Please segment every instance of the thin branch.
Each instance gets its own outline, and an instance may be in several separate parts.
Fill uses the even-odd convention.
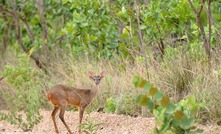
[[[214,25],[212,26],[216,27],[216,23],[212,15],[211,10],[211,8],[209,13],[209,7],[208,10],[206,6],[204,6],[204,10],[206,11],[207,15],[208,15],[211,17],[209,17],[212,24],[210,25]],[[219,50],[219,46],[220,42],[219,37],[220,39],[218,31],[216,29],[215,31],[216,45],[218,50]],[[211,3],[211,1],[209,0],[210,2]],[[209,3],[208,2],[208,4],[209,4]],[[210,5],[211,5],[212,4],[210,4]],[[209,14],[210,14],[211,15],[209,15]]]
[[[196,15],[198,14],[197,11],[194,6],[191,0],[188,0],[189,3],[192,9]]]
[[[43,43],[46,50],[46,53],[47,63],[50,63],[50,56],[51,58],[49,50],[47,43],[48,41],[48,34],[46,20],[44,15],[44,11],[43,0],[36,0],[37,5],[39,14],[40,14],[41,19],[41,23],[43,30]]]
[[[202,11],[205,1],[206,0],[201,0],[201,5],[199,10],[198,13],[200,15]]]
[[[31,39],[32,43],[34,42],[35,38],[30,26],[27,21],[26,17],[22,18],[21,16],[20,18],[24,23],[27,29],[29,38]]]
[[[208,25],[209,33],[208,40],[209,46],[210,48],[211,38],[212,31],[211,28],[211,6],[210,8],[211,4],[211,0],[208,0],[208,15],[207,13],[208,17]]]
[[[28,23],[26,19],[26,17],[22,17],[22,15],[17,12],[18,15],[16,16],[20,17],[18,18],[22,20],[27,28],[28,33],[29,37],[30,38],[33,43],[35,39],[34,36],[34,35],[29,24]],[[5,8],[2,8],[4,7],[0,5],[0,12],[7,13],[11,15],[13,17],[15,17],[15,13],[14,12],[9,10]]]
[[[44,31],[44,35],[43,40],[47,40],[47,34],[48,36],[46,21],[44,14],[43,0],[36,0],[36,2],[38,6],[37,5],[39,13],[41,18],[43,30]]]
[[[138,4],[140,3],[137,3],[137,0],[134,0],[134,5],[136,9],[136,15],[137,21],[138,31],[137,29],[138,33],[140,42],[140,51],[142,55],[145,59],[145,65],[147,76],[148,80],[149,78],[148,64],[147,57],[145,52],[144,43],[143,34],[140,28],[140,14],[139,5]]]
[[[203,37],[203,41],[204,47],[206,51],[208,57],[210,60],[210,50],[209,43],[206,36],[203,26],[200,16],[200,15],[202,11],[203,5],[204,7],[205,0],[201,0],[201,5],[199,10],[198,13],[195,7],[194,8],[192,1],[190,0],[188,0],[189,3],[196,16],[196,20],[199,27],[202,35]]]
[[[25,46],[23,43],[22,38],[22,34],[21,30],[20,19],[22,20],[23,19],[19,18],[19,13],[17,11],[15,7],[13,7],[13,11],[10,11],[5,8],[4,7],[0,5],[0,12],[4,12],[11,15],[14,19],[15,23],[17,27],[17,33],[16,37],[19,44],[24,52],[29,55],[29,51]],[[41,69],[43,69],[46,73],[47,71],[45,64],[40,61],[39,59],[32,54],[31,56],[30,54],[30,58],[34,60],[37,66]],[[13,2],[12,5],[14,4]]]

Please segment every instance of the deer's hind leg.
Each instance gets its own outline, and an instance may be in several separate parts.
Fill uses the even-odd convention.
[[[60,112],[59,117],[63,123],[70,134],[72,134],[72,133],[69,127],[65,121],[64,119],[64,115],[66,107],[65,105],[64,107],[62,107],[60,108]]]
[[[59,133],[58,130],[55,119],[55,116],[59,109],[59,107],[55,106],[54,105],[54,110],[53,110],[51,115],[52,117],[53,122],[56,133]]]

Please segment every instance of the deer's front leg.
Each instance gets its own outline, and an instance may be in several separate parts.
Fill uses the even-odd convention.
[[[79,124],[78,133],[81,134],[81,126],[80,126],[82,121],[85,108],[85,106],[80,106],[79,109]]]

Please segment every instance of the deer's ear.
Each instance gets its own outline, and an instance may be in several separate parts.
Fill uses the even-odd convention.
[[[102,78],[105,76],[105,71],[102,71],[100,75]]]
[[[90,70],[88,73],[89,78],[93,78],[93,74]]]

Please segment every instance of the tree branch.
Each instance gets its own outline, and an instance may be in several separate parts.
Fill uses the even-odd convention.
[[[43,1],[41,0],[36,0],[37,5],[38,9],[41,19],[43,30],[44,31],[43,40],[47,40],[48,39],[47,36],[48,35],[46,21],[44,14],[44,12]]]
[[[13,11],[10,11],[6,9],[2,6],[0,4],[0,12],[4,12],[10,14],[14,19],[17,29],[17,33],[16,37],[20,46],[25,53],[29,55],[29,51],[25,46],[23,43],[22,39],[22,35],[20,21],[19,21],[20,19],[24,21],[25,20],[20,18],[22,17],[19,18],[19,14],[16,9],[16,8],[13,7]],[[31,53],[30,58],[33,59],[38,67],[46,72],[48,72],[44,63],[43,63],[36,57],[32,54]],[[32,35],[30,36],[31,40],[33,41],[34,38],[33,33],[31,32]],[[30,26],[26,25],[26,26],[30,28]],[[30,32],[31,30],[29,29],[28,31]],[[26,24],[28,24],[27,22],[26,20]],[[31,36],[32,36],[33,36],[32,38]]]
[[[203,26],[202,22],[200,18],[200,15],[202,11],[203,5],[204,7],[205,0],[201,0],[201,5],[199,10],[198,13],[195,7],[194,8],[192,1],[190,0],[188,0],[189,3],[196,16],[196,20],[201,32],[201,33],[203,37],[203,44],[207,54],[207,55],[210,60],[210,49],[209,45],[210,45],[207,39]]]
[[[35,38],[30,26],[27,21],[26,17],[22,18],[21,16],[20,18],[24,23],[27,29],[30,40],[31,38],[32,44],[34,42]]]
[[[50,56],[51,58],[49,50],[47,43],[48,41],[48,34],[46,20],[44,15],[44,11],[43,0],[36,0],[37,5],[39,14],[40,14],[41,19],[41,23],[43,30],[43,43],[46,51],[46,55],[47,55],[46,57],[49,64],[50,62]]]

